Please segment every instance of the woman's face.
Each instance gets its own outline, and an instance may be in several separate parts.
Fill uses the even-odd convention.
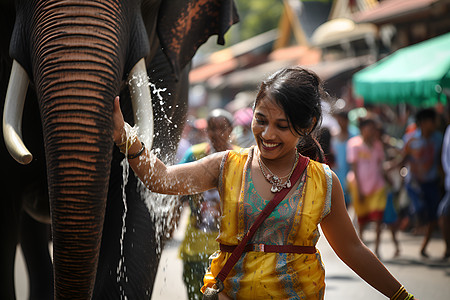
[[[292,157],[300,138],[297,134],[295,134],[290,130],[289,123],[283,109],[272,100],[271,100],[266,97],[259,101],[255,109],[252,122],[252,130],[258,147],[261,153],[261,156],[267,159],[275,159],[282,158],[286,156]]]

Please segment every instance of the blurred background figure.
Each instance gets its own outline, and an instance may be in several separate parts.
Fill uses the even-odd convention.
[[[203,143],[207,141],[208,139],[206,129],[207,131],[207,120],[204,118],[198,118],[193,122],[194,124],[192,132],[190,135],[190,141],[192,145]]]
[[[392,241],[394,243],[395,251],[393,256],[396,257],[400,255],[400,247],[397,236],[400,221],[399,212],[399,203],[400,191],[403,187],[403,182],[399,168],[389,170],[389,161],[397,157],[399,151],[392,142],[391,138],[384,130],[381,122],[377,122],[376,134],[383,147],[385,158],[383,165],[385,180],[386,178],[386,191],[387,199],[382,221],[389,229],[391,231]]]
[[[182,202],[188,203],[191,212],[184,239],[180,247],[180,256],[183,262],[183,280],[187,289],[188,299],[193,300],[198,300],[203,298],[200,289],[203,284],[203,277],[209,264],[209,256],[218,249],[218,245],[215,240],[218,234],[220,211],[220,198],[217,189],[212,189],[200,194],[185,196],[181,198]],[[186,151],[184,156],[180,163],[186,163],[198,160],[216,152],[239,148],[230,144],[230,136],[233,129],[233,117],[228,111],[221,109],[215,109],[209,113],[205,121],[206,125],[207,141],[192,146]]]
[[[178,145],[175,161],[175,163],[179,163],[184,156],[185,152],[192,146],[191,142],[191,138],[190,136],[195,129],[194,128],[194,122],[192,121],[193,117],[189,116],[186,123],[181,136],[180,141]]]
[[[450,122],[448,122],[443,141],[441,159],[442,157],[442,165],[445,175],[445,194],[439,205],[438,212],[440,225],[446,248],[443,257],[444,261],[450,258]],[[450,121],[450,104],[448,104],[447,109],[448,120]]]
[[[347,207],[350,205],[351,201],[347,185],[347,175],[350,169],[350,165],[347,161],[347,144],[349,139],[357,135],[358,135],[358,131],[349,126],[348,111],[340,111],[333,115],[337,121],[339,126],[339,130],[336,135],[332,136],[331,143],[331,148],[334,155],[334,163],[331,167],[338,177],[343,189],[345,199],[345,203]]]
[[[359,121],[360,135],[354,137],[349,140],[347,146],[347,160],[351,167],[352,172],[348,173],[348,182],[353,204],[358,220],[360,238],[364,241],[363,236],[364,230],[368,223],[372,221],[376,222],[376,234],[375,249],[374,253],[379,257],[379,249],[382,226],[382,221],[386,204],[386,185],[383,168],[383,162],[385,161],[384,150],[380,140],[377,137],[377,131],[376,122],[370,118],[366,118]]]
[[[406,177],[406,188],[412,203],[412,211],[419,225],[425,226],[426,230],[420,253],[423,257],[427,257],[426,248],[433,232],[437,225],[437,209],[441,197],[439,168],[441,168],[441,161],[442,133],[436,130],[436,125],[437,116],[436,111],[432,108],[426,108],[418,111],[416,115],[416,129],[410,133],[406,134],[404,138],[405,143],[399,160],[401,165],[405,163],[408,165],[408,173]]]
[[[233,130],[234,144],[240,147],[245,148],[255,145],[255,139],[253,134],[251,130],[251,124],[253,115],[253,111],[251,107],[247,107],[237,110],[234,114],[234,125],[235,125]]]

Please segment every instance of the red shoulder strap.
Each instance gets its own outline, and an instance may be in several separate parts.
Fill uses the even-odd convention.
[[[285,197],[298,180],[307,166],[310,159],[301,155],[300,155],[298,163],[292,174],[290,179],[293,184],[292,184],[291,188],[284,189],[277,193],[274,197],[264,208],[255,221],[252,225],[248,232],[244,236],[242,240],[239,244],[233,251],[231,255],[228,259],[224,266],[219,273],[216,278],[219,284],[217,284],[223,288],[223,282],[233,267],[239,259],[244,251],[244,249],[248,242],[253,236],[259,227],[267,217],[271,214],[274,209]]]

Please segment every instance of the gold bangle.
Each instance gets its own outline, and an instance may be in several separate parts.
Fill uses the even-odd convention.
[[[400,295],[405,291],[406,291],[405,287],[402,285],[397,291],[390,299],[391,300],[399,300]]]
[[[137,139],[137,135],[136,128],[132,127],[127,123],[125,121],[124,125],[124,129],[126,138],[122,143],[118,144],[116,144],[122,154],[127,154],[129,150],[133,144],[136,140]]]
[[[414,299],[414,298],[413,294],[408,293],[407,297],[403,300],[410,300]]]
[[[125,154],[128,153],[129,150],[136,140],[136,138],[132,139],[128,139],[124,142],[118,145],[117,145],[121,153]]]

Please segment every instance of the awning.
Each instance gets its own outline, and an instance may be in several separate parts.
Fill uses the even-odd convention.
[[[445,89],[450,89],[450,32],[432,39],[407,47],[400,49],[391,55],[368,67],[356,73],[353,78],[353,82],[355,94],[364,98],[365,103],[387,103],[391,104],[406,103],[418,106],[425,106],[432,105],[440,101],[446,103],[446,98],[444,92]]]
[[[357,23],[371,23],[379,25],[387,23],[395,23],[401,20],[408,20],[416,19],[420,16],[432,15],[434,13],[431,8],[440,4],[441,0],[384,0],[377,3],[374,8],[362,11],[354,14],[352,19]]]
[[[367,65],[370,60],[369,56],[364,56],[360,57],[356,57],[346,58],[335,61],[324,61],[312,64],[303,64],[298,61],[288,60],[277,60],[258,65],[258,66],[244,70],[231,73],[223,78],[223,82],[217,87],[223,89],[227,88],[244,89],[249,89],[254,90],[258,88],[261,82],[269,76],[269,75],[282,68],[299,65],[315,72],[326,84],[331,79],[339,75],[348,71],[352,74],[356,71]],[[347,78],[350,79],[351,75]]]

